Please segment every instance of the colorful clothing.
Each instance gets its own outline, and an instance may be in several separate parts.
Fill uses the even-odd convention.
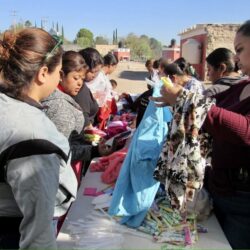
[[[196,93],[203,94],[203,92],[205,89],[202,83],[195,78],[194,77],[190,77],[192,78],[185,84],[184,88],[191,91],[191,92]]]
[[[155,178],[165,184],[165,186],[167,193],[172,205],[173,206],[179,209],[184,209],[185,205],[187,199],[192,199],[194,194],[194,189],[201,188],[203,182],[204,172],[206,164],[206,158],[211,148],[209,142],[209,136],[204,134],[200,134],[199,131],[206,117],[208,111],[214,103],[211,99],[207,99],[203,96],[183,89],[182,94],[177,98],[177,102],[173,109],[173,119],[170,127],[170,131],[164,144],[154,175]]]
[[[153,174],[163,143],[163,142],[168,130],[167,123],[171,120],[172,116],[168,108],[157,108],[154,103],[150,101],[143,118],[139,126],[136,130],[131,142],[128,153],[123,164],[115,187],[109,212],[112,215],[116,215],[123,216],[121,223],[124,223],[132,227],[138,227],[142,222],[148,210],[152,204],[159,186],[159,183],[153,178]],[[154,88],[154,96],[159,96],[160,88]]]

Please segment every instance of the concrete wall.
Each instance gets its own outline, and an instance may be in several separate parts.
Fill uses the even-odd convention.
[[[234,39],[236,32],[240,26],[240,24],[198,24],[193,27],[186,30],[179,34],[181,36],[181,40],[180,44],[182,49],[182,44],[189,38],[197,39],[197,41],[201,42],[202,47],[201,64],[193,65],[199,74],[201,80],[206,80],[207,76],[206,67],[206,57],[215,49],[220,47],[224,47],[230,49],[234,53]]]
[[[97,45],[95,46],[96,50],[98,50],[101,55],[104,56],[108,53],[112,51],[117,49],[118,47],[118,45]]]

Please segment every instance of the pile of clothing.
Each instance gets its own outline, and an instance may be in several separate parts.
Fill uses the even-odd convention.
[[[117,179],[124,160],[126,156],[128,150],[127,148],[123,148],[123,149],[113,153],[111,155],[103,157],[100,157],[97,162],[91,163],[90,167],[90,171],[93,172],[103,172],[101,176],[101,179],[103,183],[110,184],[115,183]]]
[[[85,141],[90,143],[94,146],[99,144],[100,140],[106,136],[106,133],[103,131],[97,128],[93,127],[94,128],[86,129],[84,131],[84,135]]]

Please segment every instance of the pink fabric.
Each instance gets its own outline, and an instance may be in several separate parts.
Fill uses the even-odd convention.
[[[115,158],[115,159],[110,161],[108,166],[101,176],[101,180],[106,184],[110,184],[114,183],[117,179],[119,175],[119,173],[126,155],[125,153],[124,155],[120,155]]]
[[[110,138],[122,132],[127,131],[127,127],[128,123],[124,121],[112,121],[108,126],[107,131],[106,129],[107,137],[108,138]]]
[[[92,163],[90,165],[90,171],[93,172],[100,172],[104,171],[104,172],[101,176],[102,181],[107,184],[111,184],[115,182],[118,176],[123,162],[126,156],[128,150],[129,149],[125,148],[116,152],[115,152],[108,156],[102,157],[99,158],[98,162]]]
[[[82,161],[77,161],[75,162],[74,162],[71,164],[77,179],[78,185],[79,186],[81,181],[82,175],[82,170],[83,166]]]

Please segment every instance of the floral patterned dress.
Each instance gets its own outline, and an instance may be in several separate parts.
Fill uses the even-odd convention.
[[[184,209],[187,200],[192,200],[196,189],[198,189],[202,187],[206,161],[211,150],[211,139],[209,135],[201,132],[201,128],[207,113],[214,103],[214,101],[199,94],[183,89],[173,109],[173,119],[170,126],[170,130],[165,142],[154,173],[154,178],[159,181],[165,184],[165,189],[173,207],[182,210]]]

